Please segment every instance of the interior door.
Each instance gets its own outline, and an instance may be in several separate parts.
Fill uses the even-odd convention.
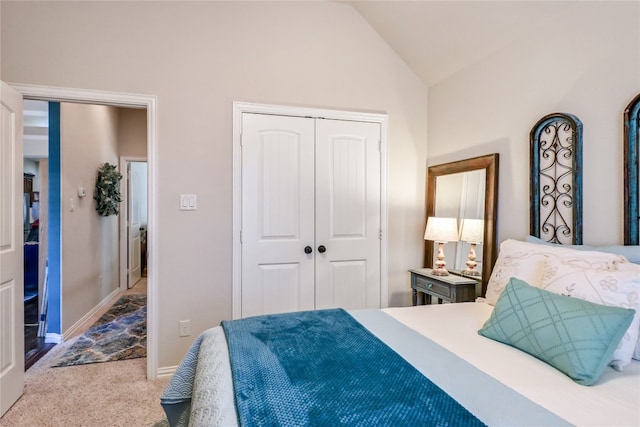
[[[316,121],[316,294],[316,309],[339,307],[347,309],[380,308],[381,300],[381,273],[380,268],[381,246],[381,173],[380,125],[375,123],[320,119]]]
[[[23,151],[22,146],[23,124],[23,102],[21,94],[3,82],[0,82],[0,190],[0,417],[4,414],[22,394],[24,386],[24,366],[23,247],[22,207],[23,193]]]
[[[128,288],[132,287],[141,279],[141,234],[140,229],[142,224],[141,219],[141,208],[143,202],[140,189],[144,183],[140,172],[133,162],[127,162],[127,193],[128,201],[127,205],[128,211],[127,213],[128,223],[127,233],[128,237]]]
[[[314,309],[314,119],[244,113],[242,117],[242,270],[241,317],[263,314]]]

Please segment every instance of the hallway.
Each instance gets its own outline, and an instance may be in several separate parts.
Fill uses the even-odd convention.
[[[24,330],[25,360],[25,371],[29,369],[32,365],[45,355],[49,350],[56,345],[53,343],[45,343],[45,338],[40,338],[37,336],[38,330],[38,298],[34,298],[24,303]]]
[[[45,338],[37,338],[38,326],[38,320],[37,316],[39,303],[38,298],[34,298],[24,304],[25,328],[25,371],[26,371],[49,352],[56,345],[52,343],[45,343]],[[85,331],[98,319],[123,295],[147,295],[147,277],[143,276],[132,288],[124,292],[118,293],[112,300],[85,322],[73,335],[70,339],[82,334]]]
[[[147,381],[146,376],[146,358],[141,358],[112,362],[52,368],[60,356],[76,342],[76,338],[84,332],[124,294],[146,294],[147,288],[146,277],[143,277],[132,289],[118,294],[110,304],[86,322],[75,334],[62,344],[56,346],[25,373],[25,387],[24,394],[0,421],[1,426],[40,426],[47,427],[91,425],[96,427],[139,426],[150,426],[164,419],[165,414],[160,405],[160,397],[170,378]]]

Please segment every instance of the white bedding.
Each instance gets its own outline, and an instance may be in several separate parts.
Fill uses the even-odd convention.
[[[519,350],[476,334],[491,313],[494,307],[484,302],[449,304],[382,309],[388,314],[407,326],[434,341],[440,345],[514,390],[571,423],[580,426],[640,426],[640,361],[634,361],[621,372],[608,367],[598,382],[592,386],[579,385],[558,370]]]
[[[417,333],[425,336],[440,346],[536,404],[572,424],[580,426],[640,426],[640,361],[634,361],[620,373],[609,367],[594,386],[580,386],[558,370],[516,349],[481,336],[477,333],[493,310],[493,306],[479,302],[382,309],[382,311]],[[235,425],[236,417],[230,368],[225,336],[220,326],[202,333],[202,351],[188,354],[185,360],[193,359],[194,372],[180,370],[175,374],[186,378],[178,385],[193,384],[191,403],[186,415],[190,412],[190,420],[176,421],[176,425],[204,426],[224,426]],[[471,405],[467,405],[470,410],[490,425],[506,425],[501,419],[522,419],[522,425],[537,425],[536,418],[531,413],[502,405],[503,411],[491,405],[493,396],[474,389],[470,379]],[[405,347],[407,360],[423,372],[419,365],[434,363],[427,351],[417,352],[418,343]],[[430,376],[432,381],[451,394],[447,387],[452,365],[442,365],[440,380]],[[165,391],[166,398],[183,396],[179,390]],[[453,393],[454,397],[464,397]]]

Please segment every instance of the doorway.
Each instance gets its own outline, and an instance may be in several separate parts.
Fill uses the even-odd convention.
[[[140,109],[146,110],[146,124],[147,128],[146,143],[146,155],[148,167],[148,230],[151,238],[147,241],[148,253],[148,275],[147,279],[148,299],[147,336],[147,378],[153,381],[157,376],[157,317],[156,313],[157,295],[156,277],[154,267],[156,265],[154,248],[155,244],[156,210],[156,195],[155,191],[157,179],[157,148],[156,125],[157,109],[155,96],[115,93],[96,91],[25,85],[16,84],[12,87],[22,94],[25,99],[91,104]]]
[[[45,312],[42,306],[44,299],[44,284],[47,271],[48,238],[47,237],[49,188],[48,157],[49,106],[47,101],[23,100],[23,156],[25,209],[23,209],[25,226],[24,251],[24,332],[25,354],[25,370],[28,369],[54,346],[55,342],[46,342],[40,315]]]
[[[126,221],[120,221],[120,288],[122,292],[133,287],[142,278],[147,276],[147,264],[148,212],[147,193],[148,167],[146,157],[120,156],[120,169],[123,173],[123,181],[121,185],[122,195],[121,211],[126,217]]]
[[[38,264],[37,251],[33,262],[29,256],[40,243],[43,249],[39,257],[43,261],[47,260],[52,272],[47,283],[49,292],[39,292],[40,296],[52,295],[41,310],[49,324],[47,329],[33,321],[33,303],[25,303],[25,317],[29,314],[25,327],[25,346],[26,356],[34,345],[46,350],[51,342],[60,342],[60,333],[64,339],[71,337],[90,317],[110,304],[119,292],[119,223],[128,222],[133,213],[138,225],[147,226],[146,162],[137,164],[133,174],[137,185],[135,202],[127,205],[138,209],[128,211],[126,202],[120,206],[120,215],[104,217],[97,215],[92,198],[97,166],[107,162],[117,164],[119,154],[147,154],[146,110],[90,104],[25,100],[24,105],[25,116],[24,143],[25,167],[33,184],[25,187],[41,190],[33,194],[49,194],[48,182],[52,182],[51,215],[47,216],[47,208],[42,216],[40,231],[44,228],[40,242],[26,241],[25,246],[25,289],[30,285],[31,267]],[[40,174],[34,167],[28,167],[38,155],[43,163],[47,164],[50,156],[52,167]],[[123,196],[127,195],[127,166],[121,168]],[[37,340],[30,339],[34,328],[43,333]],[[37,215],[31,214],[27,223],[37,225]],[[46,120],[37,127],[34,118],[44,116]],[[140,234],[138,230],[137,260],[140,260]],[[66,289],[74,289],[73,293],[66,292],[63,300],[63,283]],[[36,360],[26,357],[25,368]],[[47,241],[51,242],[51,253],[47,252]],[[57,131],[56,121],[60,123],[61,132]],[[45,352],[38,351],[34,354],[42,356]],[[49,118],[52,124],[49,132]]]

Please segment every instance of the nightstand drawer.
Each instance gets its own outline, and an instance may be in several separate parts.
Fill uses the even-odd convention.
[[[423,300],[425,304],[430,304],[432,300],[432,296],[436,298],[438,303],[445,301],[455,303],[473,301],[476,296],[476,286],[481,282],[468,278],[454,275],[442,276],[433,275],[431,268],[421,268],[419,269],[410,269],[411,277],[412,299],[413,305],[417,305],[419,300]]]
[[[440,296],[444,298],[450,298],[451,294],[451,287],[445,284],[440,283],[429,279],[422,276],[416,276],[416,287],[422,288],[426,291],[437,296]]]

